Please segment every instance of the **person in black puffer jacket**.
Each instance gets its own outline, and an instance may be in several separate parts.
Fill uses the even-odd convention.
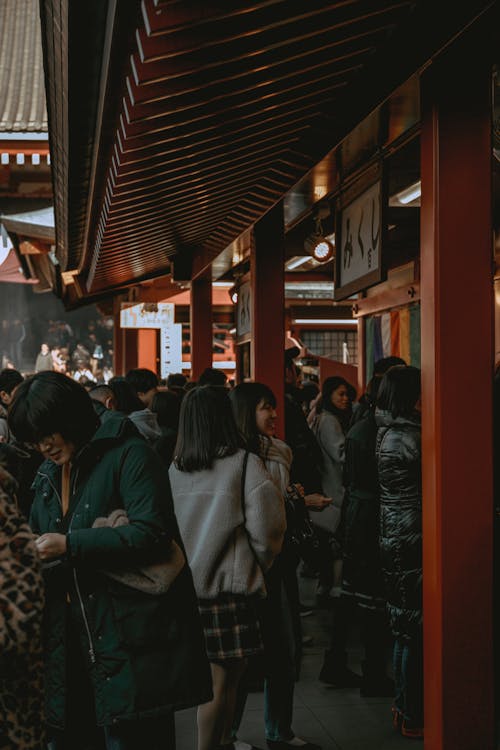
[[[395,639],[393,659],[396,690],[393,711],[394,724],[401,729],[402,735],[410,737],[423,737],[422,652],[422,518],[420,396],[420,371],[413,367],[394,367],[386,373],[380,387],[377,403],[376,418],[379,429],[377,436],[377,456],[380,491],[380,549],[390,624]]]

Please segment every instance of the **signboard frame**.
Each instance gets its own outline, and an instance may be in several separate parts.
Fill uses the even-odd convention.
[[[335,282],[334,297],[336,301],[345,299],[367,288],[383,281],[386,276],[383,250],[386,245],[387,211],[387,189],[381,165],[377,164],[360,177],[357,181],[341,193],[336,205],[336,233]]]

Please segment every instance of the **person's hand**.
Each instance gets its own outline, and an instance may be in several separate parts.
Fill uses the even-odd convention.
[[[302,484],[298,483],[294,483],[287,486],[287,492],[291,493],[295,490],[303,499],[305,495],[305,493],[304,488]]]
[[[35,542],[41,560],[50,560],[61,556],[65,554],[67,549],[67,541],[65,535],[57,533],[47,533],[38,537]]]
[[[320,511],[332,504],[332,498],[330,498],[318,493],[313,493],[305,496],[305,503],[306,507],[310,510],[316,511]]]

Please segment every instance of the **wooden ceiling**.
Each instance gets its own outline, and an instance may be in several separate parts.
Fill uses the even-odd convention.
[[[170,259],[178,253],[202,253],[214,258],[254,223],[347,134],[350,129],[462,25],[465,17],[442,15],[427,0],[310,0],[143,0],[142,4],[125,0],[109,6],[102,0],[66,4],[66,11],[54,0],[42,0],[46,73],[49,83],[49,112],[55,176],[58,253],[64,270],[78,269],[82,294],[94,295],[168,272]],[[470,1],[467,10],[467,19],[491,3]],[[64,54],[69,56],[68,74],[64,80],[56,61]],[[54,35],[54,21],[62,31],[59,41]],[[90,92],[90,102],[83,101],[82,91]],[[66,106],[60,99],[62,93],[68,94]],[[93,53],[102,63],[99,71]]]

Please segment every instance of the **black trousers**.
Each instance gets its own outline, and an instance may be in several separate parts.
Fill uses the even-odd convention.
[[[370,679],[382,677],[385,673],[387,658],[386,652],[389,639],[389,633],[385,613],[378,610],[360,607],[351,597],[342,596],[332,599],[332,618],[331,645],[325,656],[332,669],[344,669],[347,664],[347,644],[350,631],[355,624],[359,623],[361,640],[364,650],[363,675]]]

